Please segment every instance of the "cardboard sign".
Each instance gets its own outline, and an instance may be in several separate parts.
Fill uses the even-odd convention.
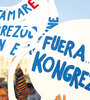
[[[34,86],[43,99],[41,100],[54,100],[55,96],[60,93],[61,95],[66,94],[67,98],[67,100],[85,100],[85,99],[89,100],[90,96],[89,93],[90,95],[90,38],[89,40],[90,34],[90,27],[89,29],[90,24],[90,20],[86,20],[82,19],[84,20],[78,20],[66,22],[59,25],[54,28],[50,31],[49,31],[47,35],[44,36],[38,45],[37,48],[34,53],[34,57],[33,55],[32,58],[30,66],[30,74],[31,80]]]

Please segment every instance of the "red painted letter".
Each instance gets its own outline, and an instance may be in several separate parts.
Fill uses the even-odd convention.
[[[35,7],[34,4],[36,2],[33,2],[31,3],[32,0],[28,0],[28,4],[34,9],[36,9],[39,5],[38,3]]]

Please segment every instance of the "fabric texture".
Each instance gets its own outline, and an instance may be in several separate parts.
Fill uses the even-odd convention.
[[[32,94],[32,90],[31,92],[30,89],[29,89],[25,80],[25,78],[22,70],[20,69],[22,68],[18,68],[16,71],[15,75],[16,77],[16,96],[18,100],[27,100],[25,99],[29,96],[28,95]]]

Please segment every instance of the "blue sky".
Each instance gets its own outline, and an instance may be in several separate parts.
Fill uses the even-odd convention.
[[[58,11],[61,21],[62,22],[63,22],[75,19],[90,19],[90,0],[55,0],[55,1]],[[23,0],[0,0],[0,7],[1,5],[4,6],[9,6],[14,5],[20,2],[21,1]]]

